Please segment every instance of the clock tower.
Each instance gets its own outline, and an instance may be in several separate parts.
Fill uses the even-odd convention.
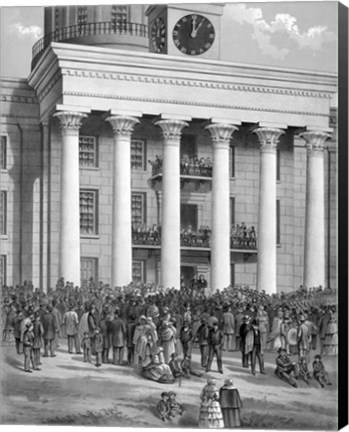
[[[169,55],[220,60],[221,17],[223,12],[224,4],[183,4],[179,3],[168,5],[152,5],[145,11],[148,17],[149,29],[149,46],[150,52]]]

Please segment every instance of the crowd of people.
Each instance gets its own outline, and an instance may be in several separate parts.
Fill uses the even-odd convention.
[[[313,377],[323,386],[330,383],[321,358],[338,355],[338,337],[336,303],[336,292],[321,287],[310,289],[300,288],[292,292],[272,295],[243,286],[234,286],[208,295],[204,278],[198,277],[188,287],[183,284],[179,290],[156,288],[152,285],[137,284],[115,289],[102,283],[86,282],[79,287],[60,279],[55,288],[44,292],[26,282],[22,286],[2,288],[2,342],[8,344],[15,344],[18,355],[24,354],[24,371],[29,372],[38,370],[42,362],[41,353],[43,349],[43,357],[56,357],[56,349],[63,339],[67,338],[67,350],[82,355],[85,362],[94,361],[96,368],[108,363],[119,365],[138,365],[144,378],[163,383],[170,383],[178,379],[200,376],[212,370],[216,359],[218,372],[223,373],[223,363],[222,352],[241,351],[242,368],[250,368],[252,375],[256,374],[257,359],[260,373],[265,375],[264,352],[274,352],[276,364],[275,375],[296,388],[299,378],[308,383],[311,376],[308,366],[313,365]],[[196,348],[200,354],[200,368],[195,368],[192,362],[192,353]],[[320,353],[311,359],[313,353],[320,348]],[[296,356],[293,362],[289,359]]]
[[[193,157],[191,158],[187,155],[183,155],[180,160],[180,175],[194,176],[203,177],[212,177],[212,162],[209,157],[203,158]],[[163,161],[157,154],[154,161],[148,161],[152,167],[152,176],[154,176],[162,173],[162,169]]]
[[[233,224],[231,228],[230,241],[230,245],[231,249],[257,249],[257,236],[254,226],[247,228],[244,222],[240,224]],[[181,229],[180,234],[180,242],[181,246],[210,248],[211,238],[211,228],[208,226],[200,226],[198,230],[194,230],[192,226],[188,225],[187,227]],[[134,224],[132,227],[132,243],[136,245],[161,245],[161,226],[155,224],[149,228],[144,224]]]

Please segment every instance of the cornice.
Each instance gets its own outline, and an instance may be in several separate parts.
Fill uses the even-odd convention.
[[[162,103],[180,105],[185,105],[205,107],[229,109],[241,110],[256,111],[278,113],[313,116],[328,118],[329,114],[290,110],[283,110],[271,108],[266,108],[251,106],[242,106],[226,104],[217,104],[198,101],[194,102],[179,100],[155,98],[150,98],[126,96],[122,96],[114,94],[89,93],[87,92],[63,91],[62,95],[65,96],[87,97],[105,99],[112,99],[126,101],[148,102],[153,103]]]
[[[49,80],[46,86],[43,87],[38,95],[38,101],[41,103],[49,93],[51,90],[62,77],[61,73],[59,71],[55,71],[57,72],[53,75],[52,79]]]
[[[195,87],[219,90],[239,91],[268,94],[275,94],[297,96],[308,97],[315,98],[313,97],[331,99],[332,95],[331,92],[296,89],[281,87],[262,85],[239,84],[225,83],[209,80],[188,79],[180,78],[172,78],[156,76],[149,76],[133,74],[91,71],[63,68],[62,71],[62,75],[81,78],[111,80],[116,80],[130,82],[138,82],[144,84],[169,85],[174,86]]]

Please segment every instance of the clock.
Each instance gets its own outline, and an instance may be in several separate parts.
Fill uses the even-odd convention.
[[[200,55],[206,52],[212,45],[215,39],[215,31],[212,23],[204,16],[196,14],[191,14],[183,17],[175,24],[172,35],[174,43],[178,50],[187,55]]]
[[[163,52],[163,51],[165,47],[166,31],[165,21],[161,18],[157,18],[154,22],[151,29],[151,37],[152,45],[154,52],[159,53]]]

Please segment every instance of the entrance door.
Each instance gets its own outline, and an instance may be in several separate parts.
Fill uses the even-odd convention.
[[[189,287],[190,282],[193,278],[196,273],[196,267],[194,266],[181,266],[181,275],[183,276],[185,285],[188,287]]]
[[[189,225],[192,227],[192,231],[197,231],[198,226],[198,209],[197,205],[187,204],[181,204],[181,229],[187,229]]]

